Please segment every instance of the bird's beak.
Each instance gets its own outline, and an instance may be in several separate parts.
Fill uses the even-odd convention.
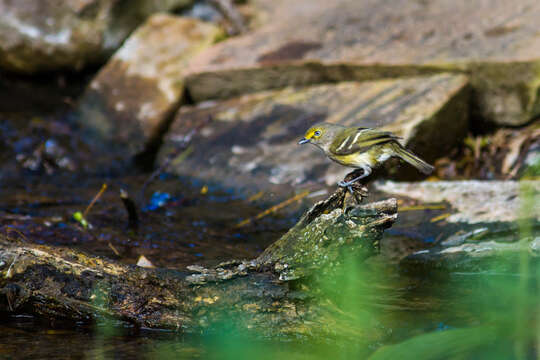
[[[300,145],[310,142],[310,140],[304,137],[305,138],[303,138],[297,143]]]

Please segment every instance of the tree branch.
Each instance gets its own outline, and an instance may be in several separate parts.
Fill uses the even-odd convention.
[[[18,242],[0,236],[0,312],[27,313],[53,318],[86,321],[104,316],[127,321],[144,327],[176,329],[189,332],[198,330],[226,316],[248,329],[259,329],[265,336],[280,336],[291,334],[336,331],[327,327],[334,320],[334,311],[327,301],[323,301],[309,290],[299,290],[298,285],[316,274],[326,273],[334,268],[345,254],[353,253],[362,260],[376,252],[384,229],[392,225],[397,216],[397,207],[395,199],[349,208],[344,214],[342,208],[344,192],[339,191],[328,199],[315,205],[289,232],[270,246],[256,259],[249,261],[230,261],[208,269],[195,265],[188,267],[186,271],[140,268],[85,254],[71,249]]]

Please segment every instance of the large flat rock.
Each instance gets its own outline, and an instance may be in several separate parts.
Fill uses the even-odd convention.
[[[535,0],[519,0],[510,2],[502,0],[467,1],[441,0],[417,1],[342,0],[334,1],[312,0],[286,1],[272,1],[272,9],[265,8],[266,22],[255,32],[225,41],[202,53],[191,64],[188,85],[192,97],[196,100],[233,96],[237,94],[285,86],[336,81],[364,80],[392,76],[408,76],[449,70],[469,73],[475,90],[476,100],[480,114],[489,120],[508,125],[517,125],[525,123],[540,112],[538,92],[540,81],[540,34],[538,30],[540,3]]]
[[[214,182],[241,189],[253,189],[274,192],[280,197],[284,197],[304,183],[334,186],[350,169],[337,165],[329,160],[313,146],[300,146],[296,143],[310,125],[322,121],[389,129],[404,137],[404,143],[428,161],[447,151],[465,135],[467,123],[467,79],[462,75],[441,74],[437,76],[367,82],[349,82],[300,88],[290,87],[277,91],[268,91],[219,102],[202,103],[194,107],[182,107],[178,113],[160,153],[161,163],[175,150],[177,141],[197,128],[197,134],[193,140],[193,153],[183,161],[172,166],[172,171],[177,174],[196,177],[206,182]]]
[[[214,25],[194,19],[162,14],[157,14],[152,16],[134,32],[95,77],[79,101],[79,120],[84,128],[92,132],[99,141],[121,147],[125,156],[133,155],[141,151],[145,145],[158,139],[167,126],[167,122],[179,105],[184,89],[184,70],[189,59],[202,50],[210,46],[221,35],[221,30]]]
[[[400,263],[407,268],[452,268],[456,270],[485,270],[492,266],[494,257],[519,256],[519,251],[531,251],[538,256],[540,221],[540,181],[482,181],[471,180],[410,183],[398,183],[390,181],[375,184],[376,190],[383,193],[382,197],[397,196],[404,205],[400,206],[400,220],[389,232],[383,242],[383,248],[395,256],[404,258]],[[408,248],[402,245],[408,243]]]
[[[455,211],[445,220],[449,222],[474,224],[496,222],[512,222],[524,218],[533,218],[540,221],[540,181],[481,181],[471,180],[469,181],[446,181],[415,183],[398,183],[390,181],[376,184],[376,189],[394,196],[407,196],[423,203],[447,201]],[[532,194],[536,200],[531,203],[531,208],[524,207],[527,194],[525,190],[527,186],[531,188]]]
[[[192,0],[142,0],[136,1],[114,0],[68,0],[64,1],[54,0],[0,0],[0,67],[10,70],[27,74],[53,70],[79,70],[88,65],[104,61],[141,22],[152,13],[169,10],[176,7],[189,5]]]

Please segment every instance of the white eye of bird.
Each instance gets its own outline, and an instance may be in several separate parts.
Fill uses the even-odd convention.
[[[321,135],[321,131],[318,130],[314,132],[314,136],[318,136],[317,137]]]

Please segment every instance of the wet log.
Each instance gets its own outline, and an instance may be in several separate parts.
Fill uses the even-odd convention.
[[[250,261],[230,261],[209,269],[196,265],[190,266],[184,271],[143,268],[89,255],[67,248],[38,245],[0,237],[0,311],[11,313],[27,313],[48,318],[81,321],[90,321],[105,317],[127,321],[142,327],[174,329],[187,332],[198,331],[222,320],[232,321],[245,329],[258,330],[264,336],[335,335],[356,337],[360,335],[355,327],[344,329],[342,324],[335,326],[340,311],[326,299],[322,299],[313,286],[312,278],[335,270],[346,254],[354,254],[360,261],[377,252],[383,229],[390,227],[397,217],[397,205],[395,199],[344,208],[345,192],[341,189],[326,200],[317,204],[286,234],[269,247],[257,258]]]

